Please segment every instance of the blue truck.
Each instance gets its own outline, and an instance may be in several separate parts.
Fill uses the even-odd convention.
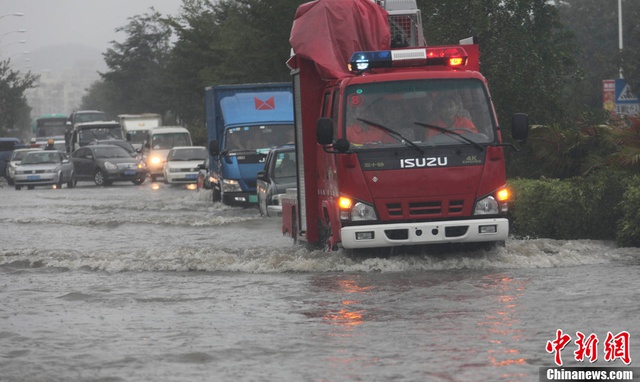
[[[255,84],[221,85],[208,87],[205,90],[205,106],[210,158],[210,178],[214,202],[221,201],[226,205],[247,206],[257,204],[256,184],[258,171],[263,170],[266,157],[271,148],[294,143],[293,112],[293,95],[291,83],[259,83]]]

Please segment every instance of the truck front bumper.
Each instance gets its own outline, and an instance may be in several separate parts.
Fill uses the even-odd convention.
[[[368,248],[389,247],[407,245],[442,244],[447,243],[464,243],[502,241],[507,239],[509,232],[509,224],[506,218],[492,218],[490,219],[476,219],[449,221],[384,224],[354,226],[342,227],[341,232],[342,246],[347,249]]]
[[[223,197],[223,203],[227,205],[243,205],[256,204],[258,201],[256,193],[240,192],[225,192],[222,197]]]

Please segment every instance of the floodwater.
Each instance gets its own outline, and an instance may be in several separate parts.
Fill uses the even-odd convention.
[[[342,252],[311,251],[281,235],[279,219],[260,217],[256,209],[233,208],[210,202],[211,192],[147,183],[140,186],[124,183],[101,189],[86,181],[73,188],[16,191],[0,179],[0,382],[103,381],[537,381],[540,367],[554,367],[555,353],[544,350],[548,341],[555,341],[558,328],[572,340],[560,353],[565,366],[633,367],[640,359],[640,248],[616,248],[613,243],[596,241],[508,240],[506,247],[490,251],[458,253],[403,252],[391,257],[352,256]],[[605,336],[628,332],[630,338],[624,349],[632,360],[628,366],[620,357],[605,361]],[[575,361],[577,331],[598,338],[596,362]]]

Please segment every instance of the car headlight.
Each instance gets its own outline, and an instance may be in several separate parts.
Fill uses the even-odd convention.
[[[160,157],[156,156],[154,156],[150,158],[150,163],[154,165],[158,165],[162,163],[163,161]]]
[[[56,169],[48,169],[44,170],[44,173],[55,173],[56,171]]]
[[[142,162],[141,162],[137,164],[137,168],[140,169],[145,169],[146,167],[146,165]]]
[[[175,173],[180,172],[180,169],[176,168],[169,168],[169,172],[171,173]]]
[[[474,215],[495,215],[499,214],[499,206],[497,200],[492,196],[488,196],[484,198],[477,201],[475,207],[474,211]]]
[[[221,187],[223,192],[237,192],[241,191],[241,189],[238,181],[236,180],[223,179]]]
[[[105,162],[104,165],[106,169],[111,170],[117,170],[118,166],[110,162]]]

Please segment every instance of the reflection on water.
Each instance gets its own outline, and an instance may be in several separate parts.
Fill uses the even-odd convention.
[[[513,346],[524,343],[522,326],[523,322],[517,317],[521,316],[519,299],[523,294],[526,288],[527,280],[517,279],[499,274],[484,275],[482,288],[489,294],[493,295],[493,304],[491,310],[487,312],[484,320],[478,322],[478,326],[485,329],[487,334],[483,337],[491,344],[487,351],[487,357],[490,365],[499,368],[517,365],[526,365],[527,361],[521,354],[520,350]],[[511,371],[502,375],[516,380],[527,377],[526,375]]]

